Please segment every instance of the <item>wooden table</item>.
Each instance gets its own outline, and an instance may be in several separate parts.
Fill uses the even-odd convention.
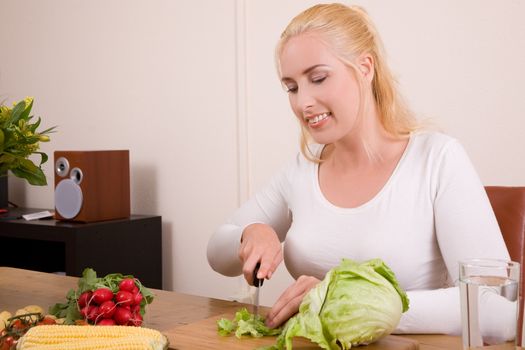
[[[254,339],[242,340],[232,337],[223,338],[218,336],[214,327],[217,319],[222,316],[231,318],[240,308],[246,305],[235,302],[195,296],[160,290],[152,289],[155,295],[155,301],[148,306],[145,318],[145,326],[156,329],[167,335],[170,340],[170,349],[184,350],[203,349],[252,349],[258,346],[275,344],[275,338]],[[31,304],[35,304],[46,308],[58,302],[64,302],[67,291],[72,288],[76,290],[78,278],[0,266],[0,311],[7,310],[13,313],[18,309]],[[358,348],[364,350],[375,350],[396,348],[399,344],[403,343],[403,349],[437,350],[442,349],[462,349],[460,337],[440,335],[411,335],[409,336],[390,336],[382,342]],[[296,344],[294,339],[294,350],[309,349],[320,349],[314,345],[300,338]],[[499,350],[514,349],[510,346],[493,348]],[[263,313],[269,309],[262,308]]]

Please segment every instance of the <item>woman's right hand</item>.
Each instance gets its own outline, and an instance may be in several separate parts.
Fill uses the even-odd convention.
[[[256,277],[259,279],[270,279],[273,274],[283,259],[282,250],[282,246],[274,229],[270,226],[265,224],[256,223],[248,226],[244,229],[241,239],[241,244],[239,250],[239,257],[243,263],[243,273],[246,280],[250,285],[253,285],[253,272],[257,263],[260,262],[260,266]]]

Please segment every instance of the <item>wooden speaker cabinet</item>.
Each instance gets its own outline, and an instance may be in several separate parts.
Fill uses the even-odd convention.
[[[93,222],[130,217],[130,183],[129,150],[102,150],[100,151],[54,151],[55,176],[55,219],[83,222]]]

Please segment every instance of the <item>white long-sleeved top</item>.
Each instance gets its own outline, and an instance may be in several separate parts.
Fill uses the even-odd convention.
[[[509,255],[484,188],[463,147],[452,137],[436,132],[413,133],[405,150],[393,173],[382,189],[369,201],[355,208],[336,207],[323,196],[318,179],[318,164],[310,161],[300,154],[275,175],[269,184],[238,209],[227,223],[218,228],[208,243],[208,261],[213,269],[225,275],[234,276],[241,274],[242,265],[237,255],[243,228],[254,222],[265,223],[273,227],[284,244],[284,259],[287,269],[294,278],[305,274],[322,279],[328,270],[338,265],[343,257],[359,261],[380,257],[394,272],[400,284],[407,292],[411,308],[403,315],[396,333],[440,333],[461,334],[461,323],[458,286],[454,287],[459,275],[458,261],[470,258],[490,258],[509,259]],[[501,323],[515,322],[513,313],[501,315]],[[322,145],[314,145],[311,150],[318,156],[322,150]]]

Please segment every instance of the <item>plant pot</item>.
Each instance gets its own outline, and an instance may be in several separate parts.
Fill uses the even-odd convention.
[[[8,207],[8,178],[7,174],[0,174],[0,209],[4,209]]]

